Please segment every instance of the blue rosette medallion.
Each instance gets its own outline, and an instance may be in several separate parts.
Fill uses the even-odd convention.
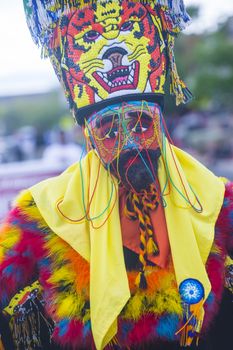
[[[183,320],[184,326],[175,334],[181,333],[181,346],[187,346],[191,345],[193,339],[196,338],[198,339],[198,334],[201,328],[202,324],[202,311],[204,300],[204,288],[200,281],[196,279],[191,278],[183,281],[182,282],[179,287],[179,291],[181,298],[183,310],[184,319]]]
[[[204,297],[204,290],[203,286],[198,280],[194,279],[186,279],[180,284],[179,291],[180,294],[183,302],[190,305],[191,304],[196,304],[200,302]]]

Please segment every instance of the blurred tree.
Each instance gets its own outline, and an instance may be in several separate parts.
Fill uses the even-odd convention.
[[[177,40],[176,51],[176,55],[180,73],[192,91],[195,97],[189,108],[210,110],[216,112],[233,110],[233,22],[233,17],[227,19],[219,25],[217,30],[210,32],[205,32],[201,34],[181,35]]]
[[[199,16],[200,12],[200,8],[198,6],[192,5],[188,7],[187,6],[187,11],[190,16],[192,19],[193,20],[197,19]]]
[[[60,119],[68,112],[68,108],[66,104],[61,100],[60,91],[53,91],[49,93],[34,95],[29,95],[12,97],[0,98],[0,122],[5,125],[6,133],[9,134],[13,132],[18,128],[25,125],[31,125],[37,128],[38,132],[43,132],[50,128],[54,125],[59,123]]]

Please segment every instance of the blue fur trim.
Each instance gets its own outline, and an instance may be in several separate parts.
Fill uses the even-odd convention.
[[[178,339],[178,338],[175,334],[178,329],[179,325],[179,319],[177,315],[175,314],[169,314],[171,315],[166,315],[160,318],[158,325],[156,327],[156,331],[159,337],[165,339],[163,340],[173,341]]]
[[[83,334],[84,340],[85,338],[90,336],[91,328],[91,323],[89,320],[84,326],[83,330]]]
[[[58,324],[59,332],[59,336],[62,337],[67,333],[69,326],[69,324],[70,320],[68,319],[62,319]]]

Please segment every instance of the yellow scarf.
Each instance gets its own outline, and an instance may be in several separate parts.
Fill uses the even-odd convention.
[[[130,297],[130,293],[124,261],[119,213],[118,190],[116,182],[103,167],[94,151],[90,151],[81,162],[73,165],[59,176],[42,182],[34,186],[30,189],[39,210],[50,228],[90,263],[90,303],[92,332],[97,350],[102,350],[111,340],[117,332],[117,318]],[[204,288],[205,294],[203,301],[208,297],[211,287],[206,271],[205,266],[214,238],[214,229],[223,201],[225,191],[223,182],[188,154],[171,145],[166,141],[165,149],[166,162],[160,159],[158,175],[161,189],[166,188],[164,198],[166,202],[165,213],[173,261],[178,285],[187,279],[191,278],[199,281]],[[193,210],[180,193],[189,198],[194,205],[198,207],[192,188],[203,207],[201,214]],[[201,304],[201,320],[205,316]],[[167,170],[169,170],[169,176],[167,181]],[[169,195],[165,194],[170,187]]]

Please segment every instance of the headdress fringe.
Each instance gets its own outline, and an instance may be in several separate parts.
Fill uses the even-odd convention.
[[[27,23],[34,41],[38,45],[42,47],[48,45],[53,34],[53,30],[62,14],[63,12],[68,13],[73,10],[82,8],[89,5],[93,5],[99,2],[100,3],[109,0],[23,0]],[[156,6],[162,7],[166,13],[167,20],[172,23],[173,28],[176,33],[184,29],[190,23],[190,18],[185,9],[183,0],[130,0],[133,2],[139,2],[145,5]]]
[[[174,48],[174,36],[170,35],[168,35],[168,49],[170,76],[171,81],[170,84],[170,92],[171,94],[176,96],[176,105],[183,103],[185,104],[189,102],[193,99],[193,96],[191,92],[187,87],[183,80],[180,78],[178,73],[175,59]]]

